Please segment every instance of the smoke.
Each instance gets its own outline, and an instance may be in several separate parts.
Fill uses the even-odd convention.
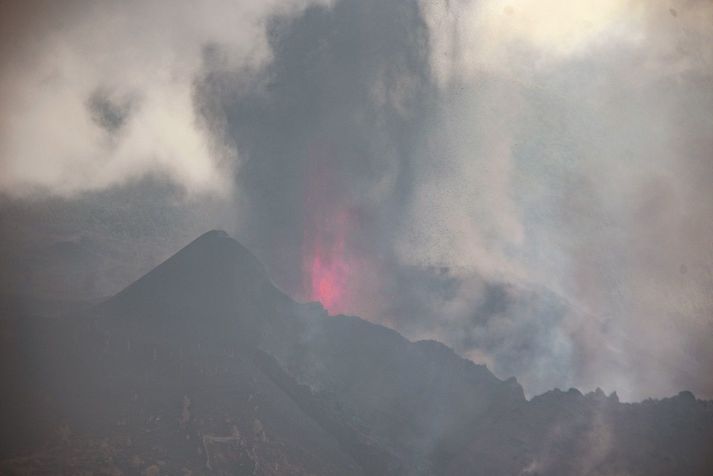
[[[267,261],[283,287],[307,299],[321,296],[313,288],[325,285],[333,311],[356,313],[397,328],[413,337],[437,337],[505,376],[515,373],[532,393],[554,386],[608,386],[627,398],[666,393],[685,385],[707,395],[710,383],[692,375],[704,375],[712,355],[698,346],[694,358],[689,344],[710,327],[709,277],[704,274],[682,283],[680,269],[709,267],[708,230],[671,231],[668,220],[679,220],[681,208],[669,210],[671,195],[654,208],[664,221],[659,225],[636,210],[646,200],[651,180],[666,188],[697,190],[679,203],[700,227],[708,215],[709,193],[680,175],[697,162],[680,145],[694,143],[698,153],[708,150],[710,97],[702,86],[710,77],[709,29],[700,20],[711,8],[700,2],[669,6],[635,2],[550,2],[549,9],[531,1],[508,6],[495,2],[361,3],[342,1],[330,8],[312,7],[299,17],[273,19],[268,36],[273,61],[252,83],[237,80],[241,73],[225,68],[209,70],[200,89],[226,121],[245,163],[236,183],[242,200],[240,234]],[[655,261],[638,255],[653,245],[667,265],[650,271]],[[503,288],[511,291],[494,297],[486,290]],[[677,110],[690,115],[684,127]]]
[[[207,69],[198,89],[201,102],[210,105],[207,114],[224,119],[244,162],[237,177],[239,236],[266,261],[279,285],[305,300],[316,297],[314,285],[336,292],[340,298],[329,306],[335,311],[357,313],[379,320],[380,301],[391,299],[383,293],[385,287],[393,286],[394,268],[398,265],[392,245],[411,193],[420,125],[429,108],[433,89],[429,81],[426,29],[422,26],[417,5],[406,2],[340,2],[331,7],[311,7],[298,17],[275,16],[267,27],[272,60],[262,72],[247,82],[242,74],[219,62]]]
[[[712,196],[713,8],[707,1],[473,1],[339,0],[331,4],[299,2],[152,2],[41,5],[16,12],[3,38],[2,99],[5,108],[0,121],[0,189],[14,200],[61,195],[80,204],[109,189],[131,194],[142,178],[171,183],[195,201],[177,204],[197,209],[203,195],[218,195],[223,202],[208,217],[229,229],[265,262],[274,280],[296,298],[322,301],[331,313],[353,313],[395,328],[413,338],[437,338],[505,377],[516,375],[531,395],[555,386],[616,389],[624,399],[666,395],[687,387],[703,397],[713,395],[713,355],[709,343],[713,312]],[[171,243],[191,229],[184,218],[178,219]],[[54,15],[28,14],[36,7]]]
[[[709,296],[711,252],[705,241],[710,235],[711,195],[699,180],[711,180],[710,146],[711,74],[711,2],[481,2],[422,2],[422,9],[432,37],[431,64],[439,89],[457,105],[446,110],[450,120],[436,119],[435,126],[449,136],[452,179],[431,178],[433,192],[422,199],[443,212],[424,218],[433,237],[411,254],[427,252],[454,265],[474,254],[473,264],[490,276],[507,270],[506,282],[540,284],[561,297],[570,308],[563,318],[537,319],[546,328],[559,330],[550,334],[552,366],[562,387],[567,375],[580,386],[591,387],[596,381],[621,391],[626,398],[669,394],[677,387],[695,387],[696,392],[709,396],[712,381],[695,377],[707,374],[713,355],[703,349],[701,336],[710,333],[713,302]],[[479,178],[503,172],[483,185],[469,174],[477,166]],[[490,217],[483,217],[479,207],[489,202],[484,196],[498,197],[489,204]],[[530,379],[526,370],[523,379],[529,390],[542,378]],[[440,232],[443,228],[458,230],[444,241]],[[543,362],[543,350],[532,362]]]
[[[34,193],[69,196],[85,191],[100,190],[149,175],[164,176],[190,193],[226,194],[231,187],[231,169],[236,163],[235,151],[214,122],[209,130],[194,107],[193,82],[201,66],[204,47],[211,44],[227,45],[233,62],[245,68],[256,67],[270,58],[264,42],[264,16],[281,9],[287,12],[301,7],[300,1],[270,2],[173,2],[153,1],[145,2],[71,2],[63,7],[47,2],[3,6],[3,16],[10,27],[3,36],[2,44],[9,45],[7,61],[3,61],[0,95],[4,110],[0,123],[0,189],[13,196],[27,196]]]

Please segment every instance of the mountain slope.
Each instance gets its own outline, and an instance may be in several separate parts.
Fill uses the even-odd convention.
[[[713,465],[706,448],[713,439],[713,407],[685,393],[667,400],[625,405],[598,392],[584,396],[577,391],[554,391],[528,401],[516,380],[500,381],[484,367],[457,356],[451,349],[435,341],[410,342],[393,330],[350,316],[329,316],[318,303],[297,304],[274,286],[255,256],[222,231],[207,232],[111,299],[69,318],[18,320],[2,322],[3,354],[2,379],[12,391],[6,393],[0,413],[3,424],[2,474],[81,473],[251,474],[488,475],[537,474],[708,474]]]

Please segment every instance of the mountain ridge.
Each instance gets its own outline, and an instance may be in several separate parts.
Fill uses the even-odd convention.
[[[669,399],[621,404],[613,393],[553,390],[528,400],[515,378],[503,380],[437,341],[410,342],[396,331],[354,316],[331,316],[317,303],[297,303],[274,286],[256,257],[224,232],[214,230],[201,236],[108,300],[74,317],[65,319],[2,322],[1,337],[9,344],[1,376],[14,390],[0,414],[5,428],[30,427],[23,457],[16,432],[4,434],[0,472],[11,474],[41,474],[51,462],[70,474],[81,471],[116,474],[156,471],[169,474],[250,474],[489,475],[535,474],[638,475],[707,474],[713,463],[706,449],[713,436],[713,402],[700,401],[687,391]],[[37,350],[30,356],[24,348]]]

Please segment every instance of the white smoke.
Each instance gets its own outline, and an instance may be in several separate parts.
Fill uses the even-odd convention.
[[[204,49],[217,44],[227,53],[226,60],[246,68],[258,68],[269,59],[264,30],[264,19],[275,12],[287,13],[304,7],[308,1],[233,1],[219,0],[204,2],[150,0],[122,2],[75,2],[64,7],[40,3],[18,7],[19,13],[6,6],[7,25],[21,22],[3,36],[8,59],[0,76],[0,101],[4,105],[0,123],[0,190],[13,196],[26,196],[36,192],[66,196],[89,190],[99,190],[150,174],[165,176],[190,193],[224,194],[231,185],[230,169],[236,160],[236,152],[223,137],[216,137],[215,123],[210,131],[202,124],[194,103],[194,81],[202,66]]]

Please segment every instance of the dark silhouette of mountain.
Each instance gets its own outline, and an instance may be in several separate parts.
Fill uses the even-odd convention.
[[[114,309],[135,318],[151,318],[151,313],[157,318],[193,317],[197,313],[214,317],[233,315],[241,311],[241,307],[256,301],[266,301],[281,294],[269,281],[263,267],[254,255],[224,232],[215,230],[204,234],[154,269],[109,300],[105,307]]]
[[[329,316],[318,303],[296,303],[273,285],[261,264],[249,251],[222,231],[204,234],[136,282],[103,303],[62,318],[24,317],[0,321],[3,357],[0,372],[5,389],[0,414],[2,430],[0,474],[145,474],[484,475],[542,474],[633,475],[711,474],[713,463],[709,449],[713,436],[713,406],[685,392],[669,399],[631,404],[620,403],[614,394],[553,391],[527,401],[516,379],[499,380],[485,367],[462,358],[438,341],[410,342],[393,330],[350,316]]]

